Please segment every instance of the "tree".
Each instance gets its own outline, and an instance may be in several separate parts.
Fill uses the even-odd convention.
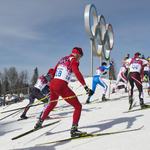
[[[141,58],[144,59],[145,59],[144,53]]]
[[[19,81],[19,88],[24,88],[25,86],[28,82],[29,77],[28,76],[28,72],[26,70],[22,70],[24,71],[21,71],[18,77]]]
[[[9,87],[8,76],[8,72],[7,68],[4,68],[4,72],[1,76],[1,82],[3,91],[9,91]]]
[[[28,83],[28,79],[29,79],[28,75],[28,71],[24,70],[20,72],[18,76],[18,79],[16,87],[17,89],[21,89],[29,86]],[[26,93],[27,93],[25,89],[22,91],[21,92],[25,94]]]
[[[8,71],[8,80],[10,84],[10,88],[11,90],[15,90],[15,89],[17,82],[18,78],[18,74],[16,68],[14,67],[10,67]]]
[[[34,72],[31,82],[33,86],[34,86],[34,85],[37,81],[37,80],[39,77],[38,69],[37,66],[34,70]]]

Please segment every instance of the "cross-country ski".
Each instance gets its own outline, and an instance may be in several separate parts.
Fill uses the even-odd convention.
[[[57,121],[43,125],[41,128],[37,129],[32,129],[26,132],[12,138],[12,140],[15,140],[19,138],[29,134],[36,131],[41,129],[55,124],[61,121],[59,120]]]
[[[55,141],[45,143],[37,144],[38,145],[46,145],[50,144],[57,143],[65,142],[75,140],[87,138],[100,136],[109,135],[121,133],[128,132],[136,131],[141,129],[145,126],[140,126],[142,127],[127,130],[124,130],[113,132],[102,133],[96,134],[87,134],[87,135],[75,138],[71,138]]]

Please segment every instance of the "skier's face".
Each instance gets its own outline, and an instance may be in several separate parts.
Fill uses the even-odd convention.
[[[78,60],[80,60],[81,56],[82,58],[81,54],[74,53],[75,58]]]

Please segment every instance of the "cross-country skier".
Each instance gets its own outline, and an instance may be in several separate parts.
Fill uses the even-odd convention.
[[[79,70],[79,61],[80,59],[83,55],[82,49],[79,47],[74,47],[71,54],[68,56],[62,58],[57,64],[52,73],[52,74],[54,77],[54,78],[50,84],[50,88],[51,94],[50,101],[52,101],[43,113],[41,117],[36,124],[34,128],[36,129],[41,128],[43,122],[50,112],[54,109],[57,104],[58,101],[53,102],[53,101],[58,99],[60,95],[67,103],[68,103],[74,107],[73,120],[71,130],[71,137],[81,136],[85,134],[86,134],[86,132],[82,132],[78,130],[78,123],[80,118],[82,106],[77,97],[73,97],[69,99],[65,99],[65,97],[68,97],[75,96],[75,94],[68,86],[68,84],[73,74],[74,73],[77,78],[84,88],[89,95],[93,95],[94,92],[90,89],[87,86],[82,75]]]
[[[29,98],[29,103],[24,110],[23,114],[20,116],[22,120],[23,119],[27,119],[28,117],[27,118],[26,114],[32,104],[34,103],[36,97],[38,100],[43,99],[42,102],[46,103],[47,101],[48,103],[48,98],[42,99],[48,94],[50,94],[49,87],[49,81],[50,83],[53,78],[52,74],[51,74],[53,70],[52,67],[48,72],[47,74],[43,75],[40,77],[38,79],[31,92]],[[47,106],[47,104],[44,104],[43,111],[44,111]]]
[[[115,90],[118,84],[121,79],[124,81],[125,92],[127,92],[127,78],[124,76],[126,75],[124,75],[128,68],[128,65],[126,64],[122,66],[121,67],[117,76],[117,79],[112,91],[112,93],[115,93]]]
[[[143,76],[144,74],[143,80],[145,76],[145,79],[147,76],[148,86],[148,93],[150,93],[150,66],[148,65],[144,67]],[[150,62],[150,58],[147,58],[147,61]]]
[[[95,91],[97,83],[98,84],[102,86],[104,88],[102,97],[102,101],[107,101],[108,100],[105,96],[105,95],[107,91],[108,86],[106,84],[101,78],[102,75],[106,73],[104,73],[105,69],[108,70],[109,70],[113,63],[113,61],[111,61],[109,66],[107,68],[107,63],[106,62],[102,62],[102,63],[100,67],[96,69],[96,72],[93,78],[92,89],[92,91],[96,92]],[[87,104],[91,102],[90,101],[91,95],[89,95],[87,100],[86,101]]]
[[[126,56],[121,62],[124,64],[125,63],[129,63],[129,70],[128,79],[130,83],[131,87],[131,89],[129,91],[129,103],[132,107],[133,99],[133,95],[134,81],[138,89],[139,93],[140,104],[141,108],[144,108],[148,106],[144,104],[143,96],[144,98],[142,84],[140,75],[140,71],[143,65],[148,64],[146,65],[150,65],[150,62],[146,61],[148,60],[141,59],[141,55],[138,51],[137,54],[136,52],[134,58],[129,58],[129,60]]]

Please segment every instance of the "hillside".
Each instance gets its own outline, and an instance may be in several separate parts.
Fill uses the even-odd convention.
[[[137,128],[143,125],[145,126],[140,130],[136,131],[117,134],[107,135],[89,138],[82,139],[60,143],[42,146],[37,146],[37,144],[58,140],[68,138],[70,137],[70,130],[72,123],[73,108],[67,103],[63,100],[59,101],[56,108],[51,112],[50,117],[62,117],[58,119],[45,120],[43,124],[50,123],[60,119],[60,122],[51,126],[47,127],[25,136],[15,140],[10,140],[15,136],[16,136],[33,128],[42,109],[42,105],[30,108],[27,115],[32,117],[26,120],[17,121],[21,114],[21,113],[16,114],[18,115],[11,116],[1,121],[0,122],[0,142],[1,150],[93,150],[134,150],[149,150],[150,148],[149,142],[150,132],[150,109],[136,111],[128,113],[123,113],[128,110],[128,93],[124,93],[124,89],[122,89],[113,94],[109,94],[109,88],[108,89],[106,97],[109,97],[115,101],[102,102],[104,103],[85,104],[86,98],[87,100],[87,95],[80,96],[78,97],[82,105],[82,112],[81,117],[79,123],[79,130],[87,132],[93,134],[97,133],[112,132],[129,129]],[[28,99],[25,99],[23,102],[10,105],[11,106],[0,107],[0,112],[18,108],[26,106],[29,103]],[[77,94],[85,93],[84,89],[78,81],[69,83],[70,88]],[[95,94],[91,97],[91,102],[101,101],[103,89],[102,87],[98,85]],[[135,86],[134,91],[134,95],[135,101],[133,109],[137,109],[140,108],[139,103],[138,92]],[[146,88],[146,84],[143,84],[144,98],[146,104],[150,104],[150,98],[147,93]],[[111,89],[116,81],[111,81],[111,86],[109,80],[103,79]],[[92,78],[85,78],[86,82],[89,87],[93,86],[92,85]],[[2,118],[12,113],[13,112],[8,112],[10,113],[0,114],[0,118]]]

